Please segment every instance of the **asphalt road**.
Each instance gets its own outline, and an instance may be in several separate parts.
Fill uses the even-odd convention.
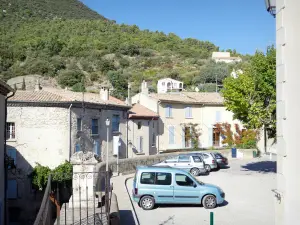
[[[235,159],[230,161],[230,168],[221,170],[217,172],[211,172],[209,176],[200,176],[198,180],[220,186],[226,194],[226,203],[213,210],[207,210],[201,206],[171,205],[159,206],[153,210],[149,211],[144,211],[134,202],[134,207],[141,225],[181,225],[185,224],[194,225],[209,225],[209,221],[210,211],[214,211],[214,225],[275,225],[274,214],[274,195],[271,190],[276,188],[276,162],[268,161],[267,159],[239,160]],[[132,186],[132,179],[129,179],[127,183],[128,189],[131,190]]]

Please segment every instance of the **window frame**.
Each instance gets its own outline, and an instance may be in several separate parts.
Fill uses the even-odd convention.
[[[155,185],[164,186],[168,186],[172,185],[173,181],[173,174],[169,172],[142,172],[140,176],[139,183],[145,185]],[[161,183],[159,184],[157,183],[158,179],[157,179],[159,174],[162,175],[166,175],[166,179],[169,174],[171,176],[170,183],[163,184]],[[148,173],[150,174],[150,178],[148,179],[151,179],[151,173],[153,177],[154,174],[154,178],[153,183],[144,183],[142,182],[143,174],[145,174]]]
[[[190,163],[191,161],[191,157],[186,155],[179,155],[178,158],[178,163]],[[188,157],[188,162],[187,160],[181,161],[180,162],[180,157]]]
[[[138,121],[137,126],[137,127],[139,131],[142,127],[142,122],[140,121]]]
[[[6,139],[9,140],[15,140],[16,138],[16,126],[15,122],[6,122]]]
[[[197,155],[193,155],[192,157],[194,162],[196,163],[200,163],[204,161],[203,160],[202,157]],[[196,157],[200,159],[200,161],[195,161],[194,157]]]
[[[190,106],[186,106],[185,109],[185,118],[188,119],[192,119],[193,118],[192,113],[192,107]]]
[[[112,119],[112,132],[120,132],[120,115],[118,114],[113,114]],[[118,119],[115,121],[115,120],[117,117]],[[117,129],[114,127],[117,126]]]
[[[165,117],[168,118],[172,118],[172,105],[168,104],[167,106],[166,104],[165,113],[166,114]]]
[[[195,183],[195,181],[188,176],[184,174],[176,173],[175,174],[175,182],[177,186],[184,187],[194,187]],[[187,177],[193,182],[192,185],[182,185],[178,184],[177,178],[176,180],[177,175],[183,176]]]
[[[154,172],[142,172],[140,176],[139,182],[140,184],[149,185],[155,185],[156,173]],[[142,182],[143,174],[145,174],[148,173],[150,174],[150,178],[148,179],[151,179],[151,173],[155,174],[154,175],[154,178],[153,183],[144,183]]]
[[[97,118],[92,118],[91,121],[91,135],[99,135],[99,119]],[[96,128],[97,132],[98,133],[93,133],[94,129],[92,128]],[[93,123],[93,121],[96,121],[96,127]]]
[[[78,117],[76,121],[77,131],[82,131],[82,118],[80,117]]]

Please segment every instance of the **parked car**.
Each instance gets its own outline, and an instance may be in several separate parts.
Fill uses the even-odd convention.
[[[138,203],[141,208],[145,210],[151,210],[157,204],[203,204],[204,207],[208,209],[212,209],[223,203],[226,195],[220,187],[210,184],[206,184],[197,180],[196,178],[185,171],[179,169],[153,166],[144,166],[142,167],[137,167],[133,183],[132,197],[134,201]]]
[[[210,154],[213,154],[215,158],[218,165],[218,168],[223,168],[227,166],[228,166],[228,159],[220,153],[218,152],[213,152]]]
[[[209,152],[199,152],[197,153],[189,153],[189,155],[200,156],[204,160],[205,166],[206,171],[210,172],[213,169],[217,169],[218,167],[217,161],[216,160],[213,154]]]
[[[154,165],[155,166],[167,166],[179,169],[185,170],[189,172],[193,175],[195,176],[199,176],[201,174],[206,174],[208,173],[206,169],[205,170],[205,165],[203,160],[201,157],[201,156],[186,154],[182,154],[177,156],[176,156]]]

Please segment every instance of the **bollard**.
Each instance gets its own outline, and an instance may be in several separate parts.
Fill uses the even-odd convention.
[[[213,212],[210,212],[210,225],[214,225],[214,216]]]

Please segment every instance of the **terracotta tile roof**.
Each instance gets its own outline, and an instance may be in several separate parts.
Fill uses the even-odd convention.
[[[51,88],[46,88],[44,89],[39,91],[27,90],[26,91],[18,90],[15,95],[15,96],[10,99],[9,98],[9,102],[17,101],[20,102],[55,102],[80,102],[84,99],[85,102],[90,103],[100,104],[107,105],[105,104],[128,107],[127,106],[123,101],[122,101],[116,98],[110,96],[108,101],[104,101],[100,99],[100,95],[95,93],[84,93],[84,97],[82,93],[78,92],[74,92],[66,90],[63,90]]]
[[[150,94],[150,97],[154,98],[163,102],[176,102],[180,103],[199,104],[212,104],[223,105],[224,100],[222,96],[218,93],[212,92],[177,92],[179,93],[172,92],[174,93],[154,94]]]
[[[159,117],[158,114],[157,114],[149,109],[139,104],[134,104],[130,111],[129,110],[129,115],[128,117],[133,119],[136,118],[157,118]]]

